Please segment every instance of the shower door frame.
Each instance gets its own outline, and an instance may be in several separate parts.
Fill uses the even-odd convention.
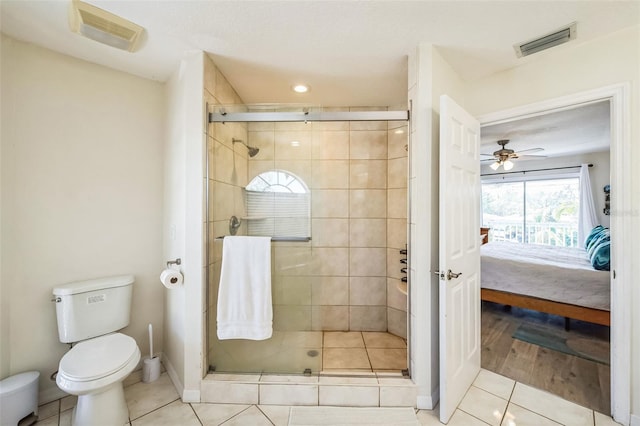
[[[206,224],[204,237],[205,241],[204,257],[207,261],[207,266],[204,270],[205,296],[206,304],[210,299],[210,288],[209,284],[210,274],[209,262],[210,254],[209,244],[211,237],[208,223],[210,212],[209,208],[210,170],[208,155],[209,145],[209,124],[213,123],[240,122],[309,122],[342,121],[346,122],[359,121],[399,121],[406,122],[410,130],[411,106],[411,100],[408,110],[384,111],[311,111],[303,106],[301,112],[226,112],[225,106],[205,104],[206,117],[205,130],[205,174],[204,199]],[[209,356],[210,331],[209,329],[211,309],[206,309],[205,322],[207,331],[204,337],[206,350],[204,374],[210,373]],[[410,329],[410,320],[411,316],[410,307],[410,292],[407,290],[407,372],[410,378]],[[407,186],[407,223],[410,223],[411,200],[409,186]],[[411,282],[411,272],[410,257],[407,253],[407,289]],[[410,156],[411,132],[407,131],[407,151]],[[407,249],[411,250],[410,232],[407,231]],[[210,107],[218,107],[220,112],[210,112]],[[411,162],[408,157],[408,173],[410,173]]]

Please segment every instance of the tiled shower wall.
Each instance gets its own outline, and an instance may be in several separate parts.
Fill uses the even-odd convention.
[[[405,259],[409,256],[400,254],[400,250],[407,248],[407,194],[408,140],[406,123],[389,122],[388,139],[387,206],[387,315],[388,331],[403,338],[407,338],[407,284],[400,280],[408,275],[401,272],[401,268],[409,266],[400,262],[401,259]]]
[[[229,220],[232,215],[239,217],[245,216],[244,207],[243,188],[248,184],[247,159],[247,150],[243,145],[231,143],[233,138],[247,141],[247,125],[243,123],[209,123],[207,131],[207,159],[209,171],[208,187],[209,191],[208,219],[204,225],[209,227],[209,234],[208,248],[209,258],[206,263],[209,270],[209,296],[207,309],[208,325],[208,334],[216,331],[216,310],[222,251],[222,241],[217,241],[214,237],[229,234]],[[205,54],[204,71],[204,99],[212,111],[211,105],[243,105],[244,103],[224,76]],[[211,355],[213,339],[209,339],[209,352]]]
[[[406,150],[397,126],[390,129],[387,122],[314,122],[310,123],[249,123],[249,145],[260,147],[260,154],[248,160],[249,178],[271,169],[284,169],[296,175],[306,183],[312,193],[312,240],[308,243],[273,243],[274,329],[284,331],[328,330],[387,331],[390,318],[397,335],[406,336],[406,306],[406,296],[399,292],[395,282],[400,279],[398,247],[406,245],[406,165]],[[395,261],[392,272],[388,270],[388,253]],[[389,183],[394,191],[388,192]],[[365,108],[352,108],[361,111]]]

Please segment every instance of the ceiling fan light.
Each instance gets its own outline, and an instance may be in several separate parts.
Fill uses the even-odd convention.
[[[496,171],[494,170],[496,170],[500,167],[500,163],[501,162],[497,161],[493,163],[489,166],[492,170]]]
[[[514,167],[514,163],[512,161],[508,160],[506,160],[503,165],[505,170],[509,171],[510,170]]]

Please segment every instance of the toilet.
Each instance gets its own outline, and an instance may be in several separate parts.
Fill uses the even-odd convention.
[[[71,418],[73,426],[114,425],[123,425],[129,421],[128,408],[125,399],[122,381],[138,366],[141,355],[135,340],[129,336],[116,332],[129,324],[134,275],[123,275],[70,283],[54,288],[53,293],[56,309],[59,340],[64,343],[74,343],[73,347],[61,359],[56,379],[57,386],[66,393],[79,396]]]

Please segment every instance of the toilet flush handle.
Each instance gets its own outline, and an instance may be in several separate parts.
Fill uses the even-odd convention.
[[[59,303],[61,302],[61,298],[59,297],[54,297],[56,298],[52,298],[51,301],[52,302]]]

